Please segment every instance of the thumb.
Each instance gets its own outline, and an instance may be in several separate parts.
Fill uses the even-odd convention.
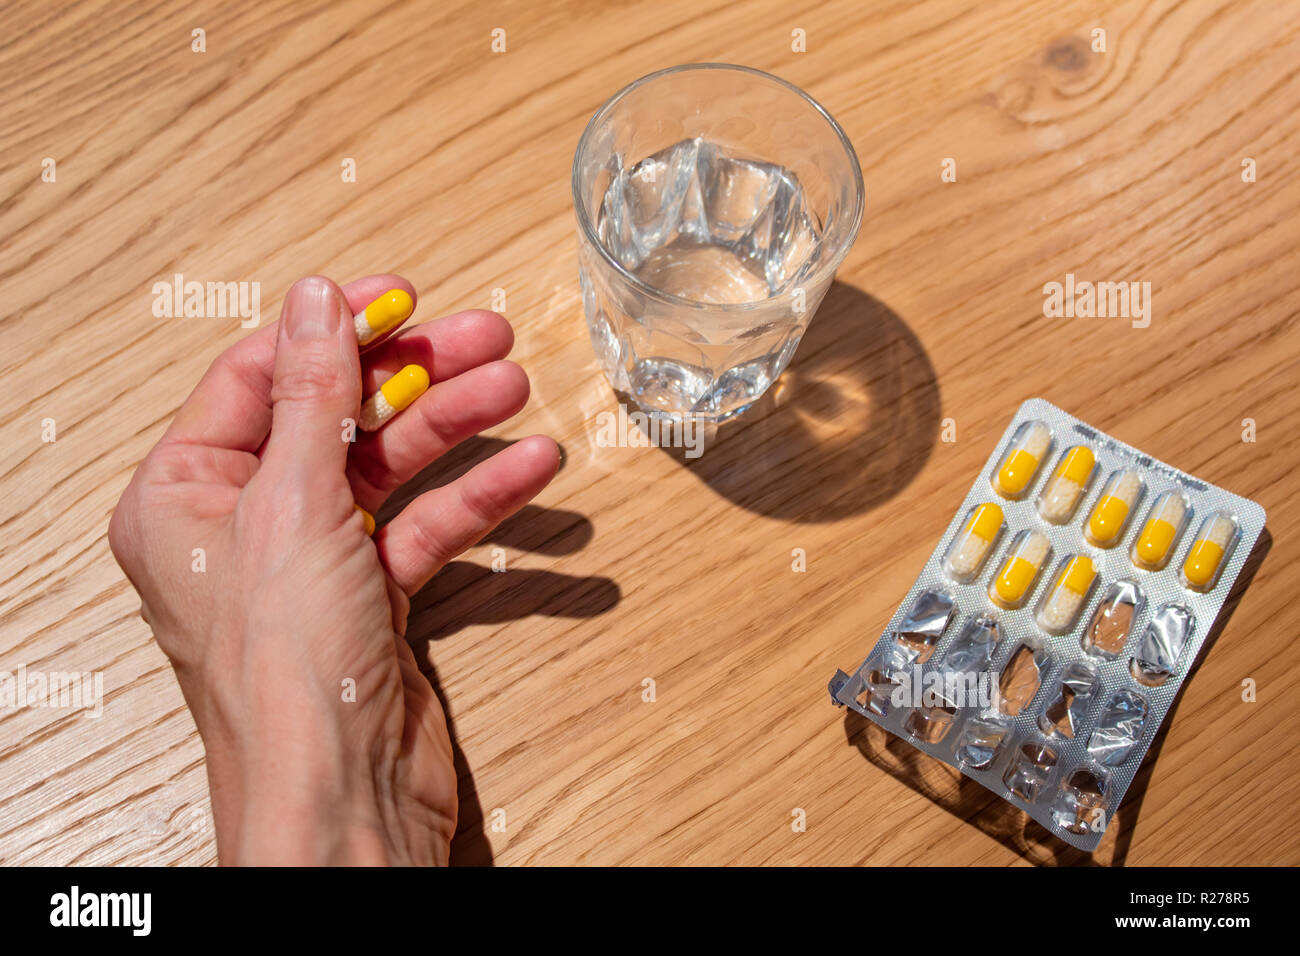
[[[324,277],[312,276],[295,282],[284,302],[278,334],[271,397],[273,406],[271,431],[263,458],[264,464],[281,472],[296,471],[306,475],[344,473],[350,435],[344,420],[357,418],[360,399],[360,366],[351,311],[339,286]]]

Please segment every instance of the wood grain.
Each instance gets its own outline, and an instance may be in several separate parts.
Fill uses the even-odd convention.
[[[461,766],[460,863],[1300,863],[1300,836],[1289,818],[1300,777],[1294,711],[1300,398],[1300,15],[1295,4],[1244,0],[1098,4],[1060,0],[898,3],[667,0],[621,3],[15,3],[0,10],[0,277],[4,291],[0,432],[0,669],[102,670],[104,717],[39,709],[0,710],[0,861],[7,863],[213,863],[203,752],[176,684],[104,539],[109,514],[132,471],[213,357],[245,333],[233,319],[155,319],[151,286],[177,272],[202,281],[260,281],[268,320],[295,277],[400,271],[422,292],[420,318],[489,305],[500,288],[534,392],[522,416],[452,455],[453,471],[520,435],[545,430],[565,446],[566,468],[533,507],[448,569],[416,599],[411,636],[450,708]],[[1039,394],[1150,454],[1264,504],[1270,526],[1222,627],[1095,857],[1073,851],[975,784],[829,705],[826,680],[861,661],[908,586],[1018,403]],[[616,403],[594,362],[581,315],[568,171],[575,143],[590,113],[626,82],[665,65],[711,59],[768,69],[807,89],[836,115],[857,147],[868,186],[861,236],[776,395],[695,463],[652,449],[597,448],[596,415]],[[1117,319],[1044,319],[1041,287],[1065,276],[1153,283],[1154,319],[1146,330]],[[505,547],[509,571],[490,574],[491,547]],[[941,182],[943,159],[957,160],[958,182]],[[958,441],[940,442],[942,419],[955,419]],[[807,53],[791,52],[793,29],[807,31]],[[1257,160],[1257,182],[1242,182],[1243,158]],[[506,53],[489,51],[496,27],[506,29]],[[206,53],[191,51],[192,29],[206,30]],[[1106,29],[1107,52],[1091,51],[1093,29]],[[1257,422],[1258,441],[1242,442],[1242,419]],[[1242,703],[1244,679],[1257,682],[1258,702]],[[807,572],[792,572],[794,548],[806,549]],[[56,182],[41,181],[43,158],[56,160]],[[807,832],[792,832],[793,809],[806,810]],[[56,420],[57,442],[42,442],[44,419]],[[358,182],[342,182],[341,163],[351,157]]]

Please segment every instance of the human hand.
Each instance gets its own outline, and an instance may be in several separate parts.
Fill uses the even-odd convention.
[[[504,359],[514,342],[510,324],[494,313],[470,311],[414,327],[376,343],[360,358],[351,316],[391,288],[415,292],[401,277],[381,274],[340,287],[320,276],[300,280],[287,295],[280,321],[236,343],[215,361],[134,475],[109,524],[109,545],[142,598],[142,612],[174,669],[205,745],[219,855],[223,863],[445,863],[457,819],[456,779],[445,715],[404,638],[410,597],[440,568],[544,489],[558,468],[558,447],[544,435],[522,439],[454,481],[419,496],[370,538],[353,502],[373,515],[393,491],[462,440],[514,416],[526,402],[530,386],[521,367]],[[383,429],[350,440],[345,420],[356,421],[362,390],[369,396],[388,377],[411,362],[426,367],[434,385]]]

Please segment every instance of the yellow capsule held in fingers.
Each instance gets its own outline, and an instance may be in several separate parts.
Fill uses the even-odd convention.
[[[1085,536],[1090,543],[1099,547],[1111,547],[1120,541],[1131,514],[1141,498],[1145,484],[1139,473],[1133,470],[1118,470],[1110,476],[1097,503],[1094,507],[1085,529]]]
[[[1131,550],[1130,557],[1135,566],[1148,570],[1160,570],[1166,565],[1174,549],[1175,544],[1186,523],[1189,512],[1188,500],[1182,492],[1170,491],[1157,498],[1148,513],[1146,521]]]
[[[359,506],[354,504],[354,508],[362,517],[366,534],[370,537],[374,533],[376,526],[373,516],[367,511]]]
[[[412,364],[404,367],[384,383],[362,406],[357,424],[364,432],[376,431],[401,411],[406,408],[428,389],[430,381],[427,371],[419,365]]]
[[[961,583],[969,583],[977,576],[1004,524],[1003,509],[995,503],[989,502],[975,506],[950,546],[944,560],[945,569],[950,576]]]
[[[1030,594],[1042,568],[1050,556],[1051,546],[1045,534],[1036,530],[1026,530],[1019,533],[1013,541],[999,570],[990,583],[988,593],[990,600],[1002,607],[1009,610],[1021,607]]]
[[[404,289],[392,289],[370,303],[360,312],[354,316],[354,327],[359,345],[366,346],[402,322],[411,315],[414,305],[412,298]]]
[[[1050,450],[1052,438],[1050,430],[1046,424],[1036,419],[1023,423],[1016,431],[997,469],[991,477],[992,488],[1003,497],[1015,500],[1023,497],[1027,489],[1031,485],[1041,463]]]
[[[1195,591],[1208,591],[1212,589],[1218,578],[1226,559],[1238,537],[1238,527],[1235,517],[1227,511],[1218,511],[1208,516],[1201,526],[1184,562],[1181,574],[1184,585]]]

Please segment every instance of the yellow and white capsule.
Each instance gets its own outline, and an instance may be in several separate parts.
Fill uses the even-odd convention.
[[[1067,559],[1062,564],[1038,612],[1037,619],[1043,629],[1052,633],[1063,633],[1069,630],[1077,619],[1097,577],[1097,573],[1093,561],[1086,555],[1079,554]]]
[[[1090,543],[1099,547],[1112,547],[1120,541],[1133,511],[1140,500],[1146,485],[1137,470],[1121,469],[1112,473],[1090,515],[1084,530],[1085,536]]]
[[[354,316],[354,327],[359,345],[365,346],[397,326],[411,315],[414,305],[412,298],[407,292],[401,289],[392,289],[370,303],[360,312]]]
[[[1218,511],[1209,515],[1201,525],[1184,562],[1181,574],[1183,584],[1190,589],[1204,592],[1212,589],[1239,535],[1237,520],[1229,511]]]
[[[990,600],[1009,611],[1021,607],[1028,598],[1043,567],[1050,557],[1051,545],[1046,535],[1039,531],[1028,529],[1021,532],[1014,538],[998,571],[989,585],[988,592]]]
[[[1069,449],[1063,454],[1056,469],[1038,498],[1038,511],[1043,518],[1053,524],[1062,524],[1070,520],[1095,470],[1095,455],[1088,446],[1080,445]]]
[[[1149,511],[1142,530],[1134,542],[1130,553],[1131,561],[1136,566],[1150,571],[1160,570],[1166,565],[1187,522],[1190,512],[1187,496],[1177,491],[1169,491],[1157,498]]]
[[[372,515],[367,511],[359,506],[354,504],[354,509],[362,516],[365,533],[369,536],[373,535],[376,527],[375,521]]]
[[[1017,500],[1023,497],[1031,484],[1042,462],[1050,450],[1052,439],[1050,428],[1042,421],[1031,420],[1025,422],[1017,429],[998,468],[991,477],[991,483],[994,490],[1003,497]]]
[[[361,407],[358,424],[362,431],[372,432],[377,430],[412,403],[429,388],[430,382],[428,373],[421,366],[412,364],[404,367],[384,383],[377,392],[370,396]]]
[[[970,583],[979,573],[1004,525],[1003,510],[998,504],[989,502],[975,506],[950,545],[944,559],[944,567],[949,576],[961,583]]]

